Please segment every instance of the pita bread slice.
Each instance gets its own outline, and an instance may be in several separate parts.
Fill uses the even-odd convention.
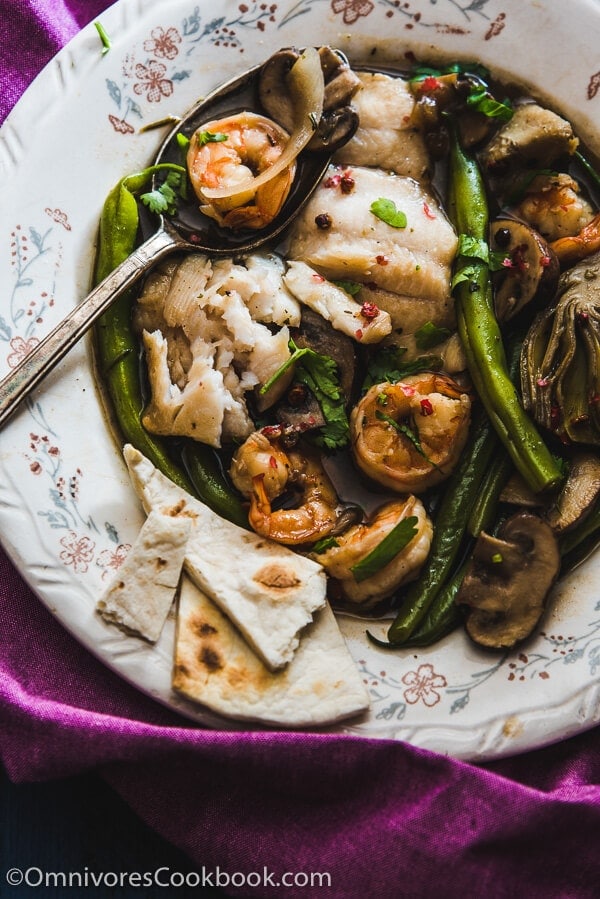
[[[368,708],[369,700],[366,689],[328,604],[316,613],[314,620],[306,629],[293,659],[285,669],[275,672],[269,671],[214,603],[184,575],[179,600],[172,686],[181,695],[226,717],[270,725],[292,727],[322,726],[356,715]]]
[[[174,599],[181,574],[185,553],[185,546],[191,530],[191,521],[181,518],[174,518],[153,510],[145,521],[135,542],[117,574],[97,603],[97,609],[104,619],[151,642],[157,642]]]
[[[126,444],[124,454],[134,488],[147,512],[158,510],[169,516],[191,518],[192,528],[186,547],[184,568],[195,582],[237,626],[269,669],[275,670],[289,663],[298,645],[300,630],[312,620],[313,613],[325,605],[326,577],[320,565],[284,547],[228,522],[167,478],[140,451]]]

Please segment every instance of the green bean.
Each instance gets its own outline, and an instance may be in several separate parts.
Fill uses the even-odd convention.
[[[445,584],[459,553],[465,532],[469,513],[492,456],[498,445],[497,437],[489,422],[487,415],[482,410],[472,427],[472,435],[459,463],[448,482],[435,516],[433,537],[427,567],[408,589],[399,612],[388,630],[388,641],[396,645],[405,643],[423,622],[436,597]]]
[[[182,452],[182,458],[187,472],[195,489],[197,496],[218,514],[241,527],[248,528],[248,513],[237,496],[229,486],[215,451],[209,446],[198,443],[191,444],[187,443]]]
[[[458,256],[454,290],[458,329],[466,354],[470,375],[494,427],[517,469],[535,493],[558,485],[561,479],[561,472],[530,418],[526,414],[510,377],[500,329],[494,314],[490,270],[483,251],[478,254]],[[463,151],[455,133],[452,138],[450,160],[450,208],[458,233],[487,248],[488,216],[486,193],[478,163]]]
[[[402,644],[402,648],[425,647],[431,645],[449,634],[461,623],[462,617],[455,602],[455,598],[462,583],[466,568],[465,562],[450,580],[441,589],[419,626],[407,640]]]
[[[498,453],[491,463],[481,484],[479,493],[476,499],[467,523],[467,531],[472,537],[477,537],[482,530],[489,530],[494,520],[500,494],[513,469],[512,460],[504,453]]]
[[[124,440],[131,443],[149,458],[153,464],[175,483],[187,491],[198,496],[218,513],[244,527],[248,527],[247,517],[237,496],[229,486],[210,448],[195,443],[186,449],[184,460],[186,471],[171,458],[168,443],[150,434],[141,423],[144,401],[141,380],[138,342],[131,321],[132,292],[128,291],[119,297],[97,323],[95,331],[97,364],[107,389],[114,415]],[[135,194],[144,188],[158,167],[155,166],[121,180],[107,196],[101,215],[98,248],[94,273],[94,283],[98,283],[135,250],[139,223],[139,212]]]
[[[144,406],[139,369],[138,346],[131,322],[132,291],[125,291],[99,320],[95,329],[97,364],[108,393],[116,420],[124,440],[135,446],[180,487],[193,492],[193,486],[182,470],[171,460],[163,441],[153,438],[142,425],[141,418]],[[107,196],[101,214],[98,245],[94,273],[94,282],[98,283],[132,253],[136,245],[139,222],[139,213],[135,193],[147,185],[152,175],[152,168],[121,179]]]

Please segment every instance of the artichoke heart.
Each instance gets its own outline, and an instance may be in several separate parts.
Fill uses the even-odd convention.
[[[556,303],[538,316],[534,321],[523,344],[521,359],[521,382],[524,405],[539,425],[553,432],[564,442],[594,445],[600,445],[600,252],[580,262],[561,276]]]

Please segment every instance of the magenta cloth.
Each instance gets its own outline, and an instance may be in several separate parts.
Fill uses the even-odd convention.
[[[600,728],[552,747],[477,767],[399,743],[317,735],[212,732],[197,728],[129,687],[92,657],[55,622],[0,551],[0,751],[10,777],[17,781],[45,780],[96,768],[154,830],[189,854],[197,865],[229,872],[274,872],[273,880],[285,872],[328,872],[332,886],[326,889],[261,887],[231,892],[256,896],[417,897],[487,896],[590,897],[600,895]],[[108,5],[104,0],[0,0],[0,120],[4,119],[27,85],[55,52]]]

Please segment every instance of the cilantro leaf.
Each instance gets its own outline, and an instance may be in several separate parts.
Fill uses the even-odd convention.
[[[360,582],[370,577],[379,571],[392,561],[410,542],[418,532],[417,528],[418,520],[416,516],[411,516],[400,521],[368,555],[351,567],[352,572],[356,581]]]
[[[510,120],[514,113],[512,106],[507,102],[502,102],[495,99],[489,91],[486,86],[482,84],[478,85],[473,84],[467,99],[467,105],[489,118],[495,118],[503,122]]]
[[[423,356],[411,361],[403,361],[403,357],[406,352],[406,348],[389,346],[380,348],[369,360],[365,380],[363,384],[363,392],[375,384],[387,382],[394,383],[409,375],[428,370],[436,370],[442,367],[442,359],[436,356]]]
[[[334,281],[333,283],[340,288],[350,295],[355,296],[361,289],[363,285],[357,282],[351,281],[339,280],[341,281]]]
[[[476,238],[466,234],[460,234],[457,252],[457,256],[462,256],[474,259],[478,259],[484,262],[489,262],[490,251],[488,243],[484,240]]]
[[[204,147],[207,143],[220,142],[228,141],[229,136],[228,134],[219,132],[213,132],[206,130],[196,133],[196,139],[199,145]]]
[[[452,332],[449,329],[440,327],[429,321],[420,327],[415,333],[415,339],[417,348],[421,350],[431,349],[449,338]]]
[[[340,448],[347,444],[349,437],[349,423],[345,407],[345,402],[340,389],[336,362],[329,357],[310,350],[303,357],[296,368],[296,379],[309,388],[317,400],[327,424],[320,429],[320,436],[316,439],[317,443],[331,449]]]
[[[391,226],[400,229],[407,227],[407,218],[405,213],[397,209],[395,202],[390,199],[381,197],[372,202],[370,206],[370,211],[378,218]]]
[[[460,284],[467,281],[474,281],[476,278],[478,270],[477,266],[473,264],[468,264],[458,268],[453,277],[451,283],[451,288],[453,291],[455,287]]]
[[[177,197],[177,192],[180,188],[182,183],[181,173],[177,171],[170,171],[164,182],[150,192],[145,193],[140,196],[140,200],[149,208],[151,212],[158,214],[172,214],[176,211]]]
[[[289,346],[291,355],[267,381],[260,389],[261,394],[266,393],[271,387],[291,366],[295,366],[295,380],[307,386],[318,402],[326,422],[320,429],[320,435],[315,442],[332,449],[345,446],[349,438],[349,424],[345,406],[345,401],[340,389],[336,363],[332,358],[318,353],[309,347],[300,348],[290,339]]]

